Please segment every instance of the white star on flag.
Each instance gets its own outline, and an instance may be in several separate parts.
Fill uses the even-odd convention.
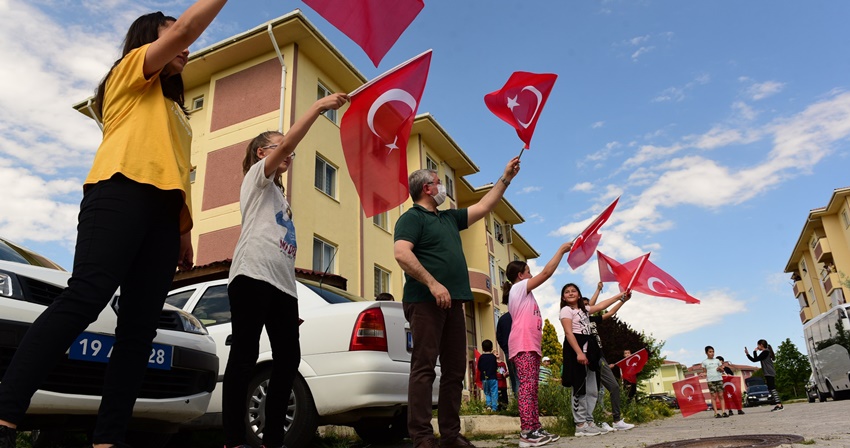
[[[513,98],[508,97],[507,107],[513,111],[513,108],[519,105],[520,104],[516,101],[518,96],[514,96]]]

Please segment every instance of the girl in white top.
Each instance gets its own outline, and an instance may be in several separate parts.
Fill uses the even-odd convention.
[[[232,342],[223,384],[223,421],[226,447],[247,447],[245,416],[247,412],[245,398],[258,356],[260,335],[265,325],[273,354],[273,367],[266,396],[263,441],[263,447],[274,448],[283,446],[286,414],[292,384],[300,362],[299,321],[294,269],[297,246],[291,210],[285,197],[281,177],[290,168],[296,147],[322,112],[341,107],[349,98],[344,94],[333,94],[319,100],[294,124],[286,135],[272,131],[262,133],[249,143],[243,163],[244,178],[240,194],[242,225],[229,276],[228,290],[232,322]]]
[[[621,293],[597,304],[586,307],[578,286],[570,282],[562,288],[560,320],[564,329],[565,339],[563,346],[563,361],[562,386],[572,386],[573,414],[576,425],[575,436],[588,436],[597,435],[603,432],[594,424],[592,412],[595,407],[599,388],[596,381],[596,373],[600,364],[601,353],[597,337],[589,319],[589,314],[606,309],[618,300],[625,301],[628,293]]]

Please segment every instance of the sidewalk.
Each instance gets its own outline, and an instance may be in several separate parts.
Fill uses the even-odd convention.
[[[723,419],[715,419],[710,411],[684,418],[678,412],[672,417],[643,424],[638,424],[634,429],[590,437],[576,437],[563,435],[559,441],[546,446],[559,447],[578,446],[592,448],[646,447],[653,444],[698,438],[758,434],[795,434],[803,437],[807,443],[779,445],[783,447],[801,448],[811,446],[813,441],[815,447],[845,448],[850,447],[850,427],[847,423],[850,412],[850,400],[837,402],[787,404],[783,412],[770,412],[771,407],[765,406],[745,409],[746,414]],[[497,448],[515,446],[518,442],[519,418],[492,415],[488,416],[462,416],[462,431],[479,448]],[[402,443],[384,446],[402,448],[412,448],[412,442],[407,440]],[[495,434],[503,437],[493,438]]]

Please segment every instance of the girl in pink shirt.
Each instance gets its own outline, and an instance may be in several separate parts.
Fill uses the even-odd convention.
[[[506,269],[506,275],[509,281],[503,285],[503,302],[507,304],[512,318],[512,324],[508,345],[510,352],[507,356],[515,363],[519,381],[518,404],[521,422],[520,448],[536,447],[558,440],[559,436],[549,433],[543,429],[539,420],[538,403],[538,379],[541,355],[542,320],[539,308],[532,291],[552,276],[563,257],[572,248],[572,243],[564,243],[538,275],[532,276],[526,263],[518,260],[509,263]]]

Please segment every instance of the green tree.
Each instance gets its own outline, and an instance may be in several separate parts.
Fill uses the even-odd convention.
[[[543,356],[547,356],[551,359],[553,366],[553,374],[557,375],[563,362],[562,347],[554,326],[547,318],[544,323],[542,334],[542,352]]]
[[[801,353],[791,341],[789,337],[779,345],[774,363],[776,372],[776,377],[777,389],[783,397],[801,397],[805,396],[805,383],[809,379],[811,372],[810,364],[806,356]]]
[[[649,335],[637,332],[615,316],[604,321],[596,327],[603,345],[603,354],[609,363],[614,363],[622,359],[623,351],[627,349],[634,353],[641,349],[646,348],[650,356],[642,371],[638,376],[638,380],[649,379],[662,364],[665,358],[661,356],[661,350],[664,345],[664,341],[660,341]]]

